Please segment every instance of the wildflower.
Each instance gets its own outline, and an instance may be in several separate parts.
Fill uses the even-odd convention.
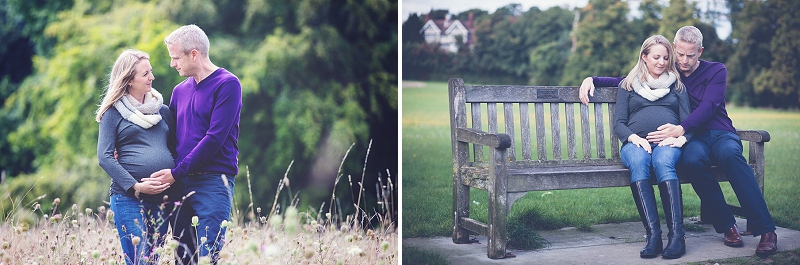
[[[291,206],[287,208],[286,211],[285,216],[286,214],[286,218],[296,218],[298,213],[298,211],[296,207]]]
[[[91,215],[93,211],[91,208],[86,208],[85,211],[86,215]]]
[[[60,204],[61,201],[60,198],[55,198],[53,202],[53,205],[57,205]]]
[[[223,220],[220,225],[220,228],[224,228],[228,226],[229,224],[230,223],[226,220]]]
[[[257,213],[259,213],[260,215],[261,211],[261,207],[257,207],[256,209]]]
[[[275,214],[269,220],[271,226],[275,228],[279,227],[282,223],[282,218],[280,214]]]
[[[364,256],[365,254],[363,250],[357,246],[353,246],[347,250],[347,253],[354,256]]]
[[[178,245],[179,245],[179,241],[174,239],[172,239],[166,244],[167,250],[171,252],[173,250],[177,249]]]
[[[49,215],[45,214],[43,215],[43,219],[48,220],[49,219]]]
[[[106,218],[109,220],[113,220],[114,216],[114,212],[113,211],[109,209],[106,213]]]
[[[77,204],[73,204],[71,208],[73,212],[77,212],[78,211],[78,207]]]
[[[193,216],[192,219],[192,225],[193,227],[197,227],[199,224],[199,217],[197,216]]]
[[[72,220],[71,222],[73,226],[77,226],[78,225],[78,221],[76,220]]]
[[[95,260],[96,259],[98,258],[100,253],[99,250],[93,250],[92,252],[92,256]]]
[[[2,244],[2,249],[8,249],[10,247],[10,243],[5,241]]]
[[[389,247],[389,242],[387,241],[382,241],[381,244],[381,248],[385,251],[387,251]]]
[[[133,241],[131,242],[135,245],[137,245],[141,242],[141,238],[137,236],[133,236],[131,240]]]
[[[345,238],[346,241],[349,242],[353,242],[354,240],[354,239],[353,235],[347,235]]]
[[[41,209],[41,207],[39,203],[35,203],[37,204],[34,204],[34,211],[37,210]]]

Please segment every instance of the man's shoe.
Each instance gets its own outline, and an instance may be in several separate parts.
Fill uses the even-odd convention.
[[[729,230],[724,233],[724,243],[726,246],[735,247],[739,247],[743,246],[743,242],[740,233],[739,233],[736,225],[734,224]]]
[[[756,254],[760,256],[765,256],[773,254],[777,251],[777,236],[773,230],[772,232],[768,232],[762,235],[760,241],[756,250]]]

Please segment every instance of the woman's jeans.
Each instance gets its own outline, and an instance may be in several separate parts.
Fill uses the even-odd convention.
[[[122,249],[125,255],[125,260],[128,265],[139,264],[156,264],[157,258],[153,252],[156,247],[163,244],[163,240],[168,231],[169,223],[169,215],[173,206],[171,203],[156,203],[141,201],[138,199],[118,194],[113,194],[110,199],[110,207],[114,214],[114,220],[120,238]],[[138,244],[133,243],[138,240]]]
[[[668,180],[677,180],[676,167],[681,155],[681,149],[668,146],[658,146],[658,144],[651,144],[652,154],[632,143],[628,142],[620,149],[621,160],[624,166],[629,169],[631,178],[631,183],[642,180],[649,180],[651,176],[651,170],[654,170],[659,183]]]

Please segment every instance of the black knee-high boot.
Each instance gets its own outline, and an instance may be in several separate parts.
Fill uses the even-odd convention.
[[[662,252],[663,244],[661,238],[662,232],[660,228],[660,224],[653,187],[647,179],[642,181],[636,181],[630,185],[634,200],[636,204],[641,219],[647,234],[645,247],[640,252],[640,257],[645,258],[653,258]]]
[[[674,259],[679,258],[685,254],[685,233],[683,229],[683,215],[682,192],[679,180],[669,180],[659,183],[659,188],[662,200],[662,204],[668,229],[668,242],[662,253],[662,257],[665,259]]]

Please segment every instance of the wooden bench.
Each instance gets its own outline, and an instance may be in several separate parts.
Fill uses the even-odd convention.
[[[453,164],[453,198],[454,224],[452,236],[454,243],[470,243],[469,234],[476,234],[488,236],[488,258],[502,258],[506,256],[507,228],[507,216],[514,202],[530,191],[537,191],[630,186],[629,172],[620,162],[619,154],[620,142],[613,132],[613,124],[617,87],[597,87],[589,107],[580,103],[578,95],[579,87],[529,86],[466,86],[462,79],[449,79],[450,120]],[[738,130],[741,140],[749,142],[749,162],[763,193],[765,163],[764,144],[771,138],[766,131],[754,130]],[[470,218],[470,187],[488,191],[488,212],[486,225]],[[717,181],[727,181],[722,171],[716,171]],[[732,205],[736,215],[742,215],[741,210]],[[488,156],[484,157],[485,148],[489,150]]]

